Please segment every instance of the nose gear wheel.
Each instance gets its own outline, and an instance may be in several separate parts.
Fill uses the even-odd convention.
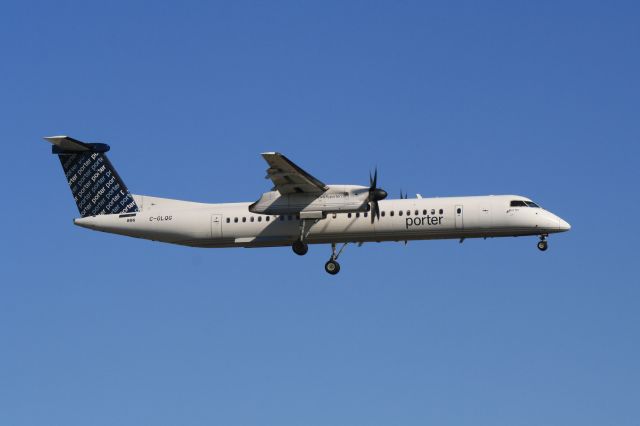
[[[537,248],[541,251],[546,251],[548,248],[548,243],[546,240],[546,235],[542,235],[540,236],[540,240],[537,244]]]

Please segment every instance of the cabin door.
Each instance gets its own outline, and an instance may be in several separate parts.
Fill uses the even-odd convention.
[[[463,215],[463,206],[461,205],[457,205],[456,204],[454,214],[455,212],[455,228],[458,229],[462,229],[464,228]]]

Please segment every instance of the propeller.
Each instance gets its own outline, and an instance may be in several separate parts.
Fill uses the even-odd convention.
[[[380,219],[380,212],[379,208],[378,201],[383,200],[388,196],[387,192],[382,189],[377,187],[377,166],[372,177],[370,172],[370,184],[368,197],[368,201],[370,206],[371,216],[371,223],[373,223],[376,218]]]
[[[402,188],[400,191],[400,199],[406,199],[408,198],[407,193],[403,193]],[[404,245],[406,246],[408,242],[407,240],[404,240]]]

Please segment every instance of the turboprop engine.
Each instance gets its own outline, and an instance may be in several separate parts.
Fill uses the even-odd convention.
[[[331,213],[342,213],[346,212],[371,211],[371,219],[379,218],[379,212],[378,201],[387,198],[387,193],[382,189],[376,187],[377,181],[377,171],[373,177],[370,176],[370,186],[346,185],[327,185],[328,189],[321,193],[294,193],[282,195],[277,191],[266,192],[254,203],[249,206],[249,210],[253,213],[270,214],[300,214],[301,219],[320,219]]]
[[[282,195],[277,191],[271,191],[263,193],[261,197],[254,203],[250,205],[249,210],[254,213],[271,214],[296,214],[304,212],[321,212],[323,217],[330,213],[364,211],[368,209],[368,188],[363,186],[341,185],[328,185],[329,189],[321,194],[303,193],[295,193]]]

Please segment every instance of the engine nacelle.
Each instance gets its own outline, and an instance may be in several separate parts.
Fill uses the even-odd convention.
[[[368,200],[368,194],[369,188],[364,186],[346,185],[328,185],[329,189],[321,194],[301,193],[295,193],[282,195],[277,191],[266,192],[254,203],[249,206],[249,211],[253,213],[270,214],[278,215],[281,214],[290,214],[320,212],[324,215],[331,213],[348,212],[367,211],[369,207]]]

